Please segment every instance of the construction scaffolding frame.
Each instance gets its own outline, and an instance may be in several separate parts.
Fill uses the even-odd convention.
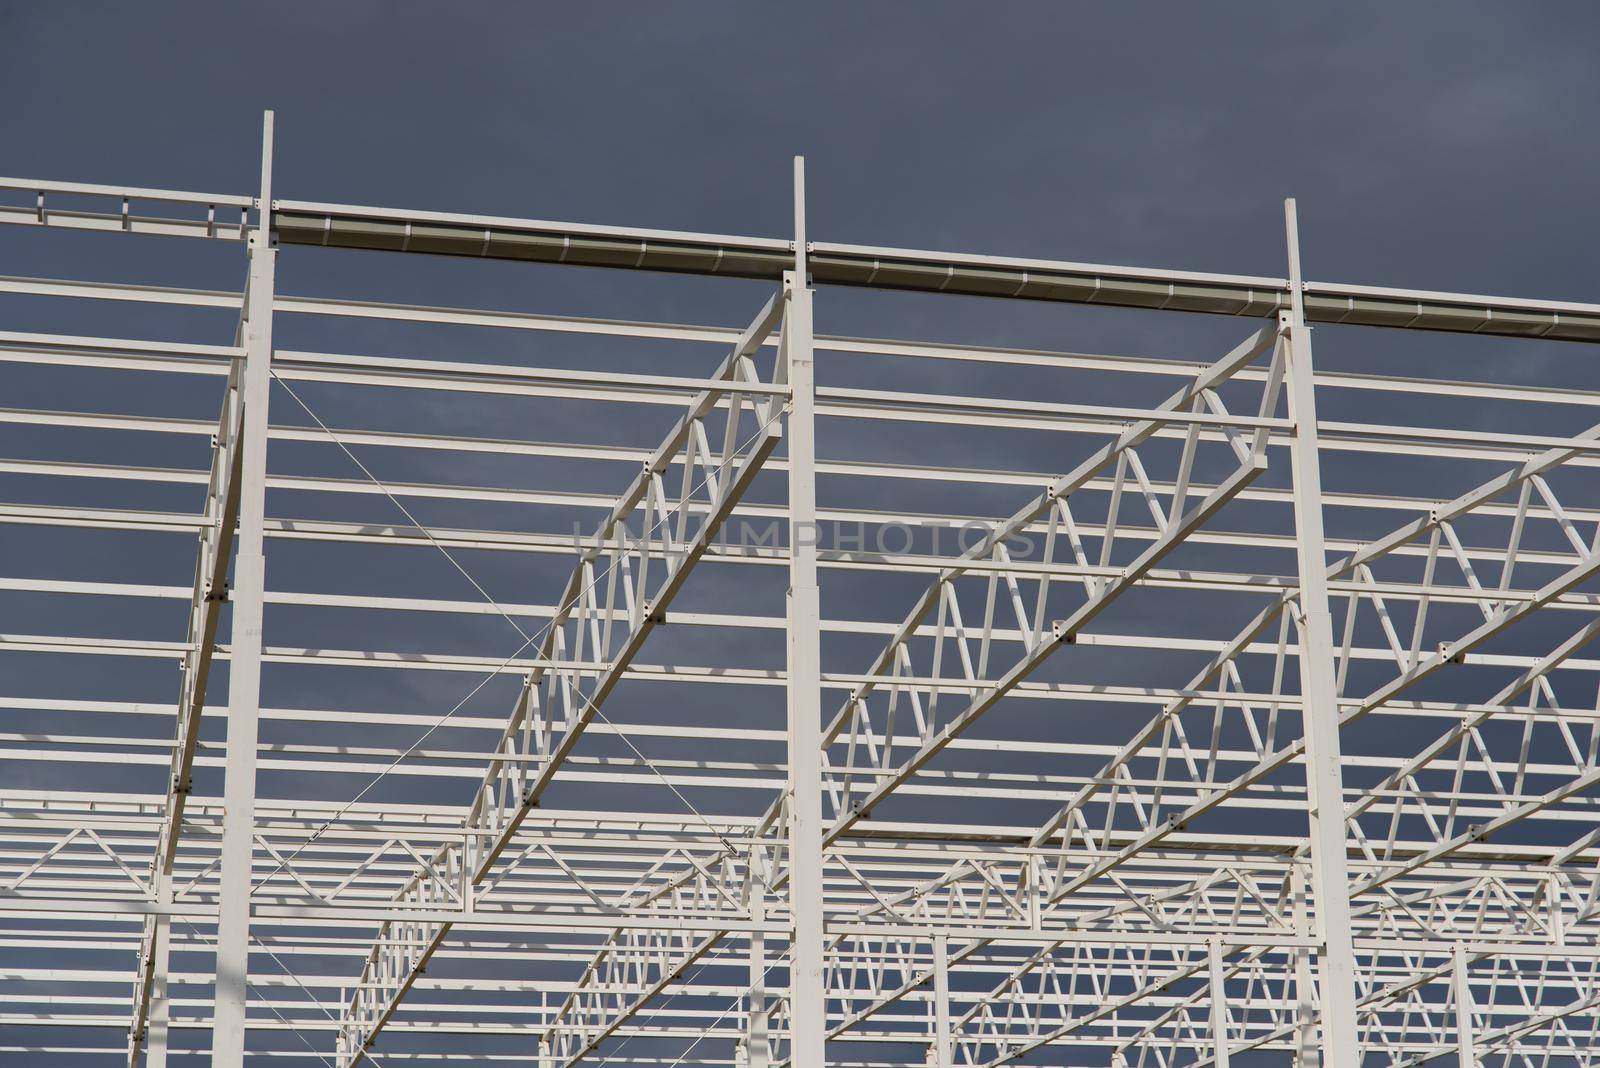
[[[1294,202],[1286,202],[1284,277],[1228,275],[830,244],[808,236],[803,163],[794,164],[792,235],[766,239],[302,202],[275,197],[269,112],[256,194],[239,196],[0,178],[3,231],[113,266],[182,246],[211,274],[244,268],[241,289],[18,275],[0,276],[0,612],[0,1058],[31,1064],[623,1065],[880,1066],[1591,1065],[1600,1046],[1600,661],[1587,647],[1600,631],[1600,392],[1566,384],[1553,342],[1600,342],[1600,306],[1305,281]],[[717,288],[718,323],[693,325],[311,295],[301,285],[396,264],[446,270],[588,268]],[[812,304],[853,297],[1009,308],[1046,305],[1204,323],[1196,359],[818,334]],[[1328,338],[1435,344],[1376,372],[1313,359]]]

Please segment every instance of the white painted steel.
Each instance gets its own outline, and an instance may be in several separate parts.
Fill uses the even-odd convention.
[[[273,158],[273,112],[264,114],[259,223],[250,239],[250,269],[243,327],[245,355],[242,377],[238,523],[233,583],[229,595],[232,611],[224,817],[220,858],[219,910],[216,931],[215,1014],[212,1031],[212,1062],[218,1065],[243,1064],[247,1041],[247,1006],[251,959],[249,902],[254,890],[255,814],[266,569],[264,527],[266,507],[267,435],[273,352],[273,304],[277,250],[269,229]]]
[[[1284,278],[872,248],[810,239],[798,160],[792,241],[273,200],[269,117],[258,197],[0,179],[0,221],[107,242],[157,235],[210,239],[249,265],[245,293],[117,280],[0,278],[0,295],[42,307],[133,309],[164,325],[133,338],[97,336],[71,311],[1,332],[0,535],[29,546],[0,567],[0,801],[0,1057],[213,1063],[750,1065],[1229,1065],[1585,1064],[1600,1041],[1600,661],[1597,391],[1521,378],[1520,345],[1600,339],[1595,305],[1302,282],[1292,202]],[[751,323],[667,323],[285,294],[275,279],[327,244],[387,256],[437,254],[687,274],[773,294]],[[814,329],[814,293],[842,288],[955,294],[1244,316],[1209,360],[835,336]],[[1493,356],[1412,354],[1404,330],[1492,334]],[[1401,352],[1382,375],[1341,364],[1355,327]],[[44,407],[12,383],[65,382]],[[295,347],[273,348],[276,318],[295,325]],[[219,664],[229,673],[226,701],[205,683]],[[358,346],[348,328],[394,331]]]

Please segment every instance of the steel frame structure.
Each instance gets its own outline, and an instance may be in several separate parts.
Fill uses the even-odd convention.
[[[829,244],[809,238],[797,159],[792,237],[761,239],[310,203],[275,197],[269,113],[257,194],[235,196],[0,178],[0,221],[47,241],[64,231],[243,250],[242,291],[16,276],[0,278],[3,300],[232,320],[232,335],[0,331],[8,398],[58,377],[80,406],[0,408],[0,532],[43,548],[1,556],[0,690],[0,1055],[33,1063],[431,1065],[1138,1065],[1590,1064],[1600,1029],[1600,656],[1600,509],[1588,501],[1600,463],[1600,391],[1441,372],[1349,370],[1314,361],[1312,338],[1481,334],[1512,347],[1600,341],[1600,306],[1304,281],[1292,201],[1285,277],[1250,277]],[[287,294],[276,274],[340,248],[345,266],[464,258],[695,276],[761,296],[740,322],[695,326]],[[884,290],[1228,318],[1233,341],[1197,361],[816,334],[813,300]],[[1019,467],[882,459],[871,433],[1051,443]],[[497,406],[621,416],[534,419],[520,438],[417,429],[404,413]],[[419,330],[413,356],[303,351],[274,340],[305,325]],[[565,340],[651,353],[622,368],[540,357]],[[476,457],[529,473],[523,486],[437,476]],[[462,358],[490,335],[552,343],[504,359]],[[143,665],[172,661],[180,678],[154,698]],[[954,366],[983,371],[987,392],[947,386]],[[151,440],[196,462],[141,462]],[[83,781],[137,775],[144,789]],[[192,583],[163,580],[179,556]]]

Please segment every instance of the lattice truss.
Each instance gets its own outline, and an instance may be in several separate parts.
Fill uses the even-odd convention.
[[[260,195],[231,196],[0,178],[0,384],[0,1054],[19,1063],[434,1065],[1228,1065],[1590,1064],[1600,1035],[1600,658],[1600,509],[1593,505],[1600,425],[1578,342],[1600,340],[1600,307],[1304,282],[1291,207],[1287,277],[1239,277],[832,245],[807,239],[799,183],[793,237],[767,240],[274,200],[269,125]],[[932,336],[998,335],[1026,308],[1060,338],[1161,337],[1180,358],[817,334],[822,322],[917,321]],[[614,319],[551,314],[546,299],[615,306]]]

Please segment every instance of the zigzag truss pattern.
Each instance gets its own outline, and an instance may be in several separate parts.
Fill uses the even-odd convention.
[[[1600,1042],[1600,589],[1600,391],[1553,385],[1600,336],[1600,306],[1305,282],[1291,201],[1285,277],[1250,277],[837,245],[808,239],[798,160],[793,236],[772,240],[275,200],[268,115],[259,193],[233,196],[0,178],[0,216],[20,261],[91,250],[101,273],[148,262],[155,277],[244,270],[239,289],[20,275],[0,278],[0,613],[0,1056],[28,1063],[434,1065],[1228,1066],[1586,1065]],[[1198,355],[1179,359],[818,334],[812,316],[912,307],[940,316],[1054,306],[1064,324],[1181,324]],[[531,279],[640,306],[695,300],[711,326],[501,310]],[[352,294],[421,285],[482,296],[435,307]]]

